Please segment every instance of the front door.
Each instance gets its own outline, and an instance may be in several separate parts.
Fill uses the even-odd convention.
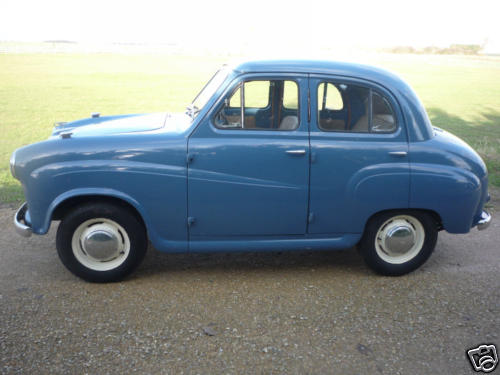
[[[198,240],[231,236],[235,239],[250,236],[267,236],[302,235],[306,233],[309,173],[309,141],[307,117],[307,93],[307,77],[248,75],[232,84],[210,114],[205,117],[190,137],[188,144],[188,216],[190,240]]]
[[[409,175],[408,146],[403,117],[397,103],[388,91],[371,83],[338,77],[312,76],[310,80],[311,102],[311,170],[310,211],[312,219],[307,230],[312,234],[333,234],[362,233],[366,222],[370,216],[382,210],[407,208],[409,193]]]

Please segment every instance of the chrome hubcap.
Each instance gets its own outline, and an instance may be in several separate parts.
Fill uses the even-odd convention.
[[[114,228],[106,224],[97,224],[85,230],[82,235],[82,247],[87,255],[101,261],[106,261],[115,258],[119,253],[120,248],[118,240],[119,235]]]
[[[75,231],[72,238],[72,248],[74,256],[80,263],[86,267],[96,271],[104,271],[111,270],[120,266],[128,257],[130,250],[130,240],[126,230],[113,220],[102,218],[97,218],[88,220],[81,224]]]
[[[375,248],[378,255],[385,261],[394,264],[399,264],[407,262],[417,256],[423,246],[425,236],[425,232],[423,227],[419,220],[412,216],[406,215],[399,215],[385,221],[378,231],[375,240]]]
[[[387,232],[385,239],[385,246],[386,250],[392,253],[397,254],[403,254],[410,250],[415,243],[415,233],[412,227],[408,225],[399,225],[390,228]]]

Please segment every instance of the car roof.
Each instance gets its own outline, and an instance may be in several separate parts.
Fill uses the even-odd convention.
[[[354,63],[319,60],[257,60],[255,61],[248,61],[237,64],[232,64],[232,69],[238,73],[258,73],[262,72],[277,73],[281,72],[309,74],[326,74],[358,78],[369,80],[390,86],[407,86],[397,75],[383,69],[371,66]]]

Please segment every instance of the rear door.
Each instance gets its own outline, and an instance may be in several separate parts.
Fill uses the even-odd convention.
[[[395,99],[387,90],[372,83],[341,77],[321,76],[317,75],[310,78],[311,108],[311,143],[310,222],[307,232],[315,234],[330,234],[361,233],[368,218],[373,214],[382,210],[407,208],[409,193],[409,173],[408,146],[403,117]]]

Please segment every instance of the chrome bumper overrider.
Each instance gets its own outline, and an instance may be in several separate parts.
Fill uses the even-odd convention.
[[[25,219],[25,215],[28,208],[26,201],[18,210],[15,215],[14,219],[14,223],[15,227],[17,233],[24,237],[30,237],[32,233],[32,229],[30,226],[26,225]]]
[[[487,211],[483,211],[481,215],[481,219],[479,221],[477,225],[478,230],[483,230],[489,227],[489,226],[491,222],[491,216]]]

